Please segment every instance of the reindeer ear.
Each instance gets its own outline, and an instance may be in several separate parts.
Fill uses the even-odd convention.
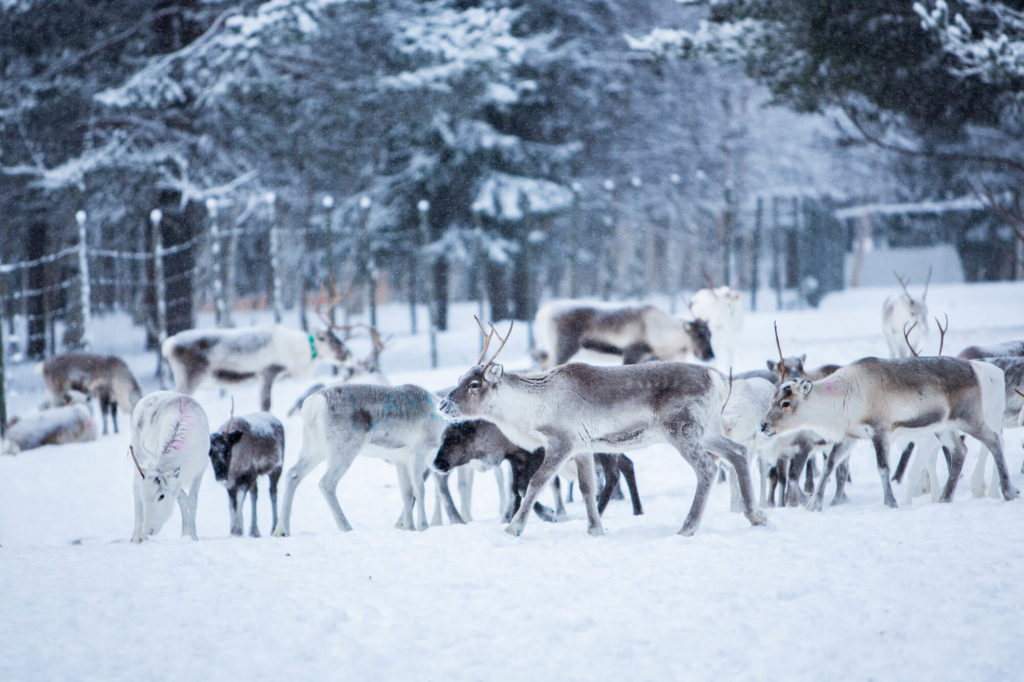
[[[778,366],[773,360],[767,360],[766,363],[768,370],[772,372],[777,372]]]
[[[813,384],[809,380],[803,379],[798,382],[798,389],[803,397],[807,397],[813,388]]]
[[[503,375],[503,367],[501,364],[493,363],[484,368],[484,379],[490,383],[497,383]]]
[[[181,470],[180,466],[166,476],[168,480],[176,480],[180,478]]]
[[[243,431],[239,430],[235,430],[227,434],[229,444],[233,446],[239,442],[243,435]]]

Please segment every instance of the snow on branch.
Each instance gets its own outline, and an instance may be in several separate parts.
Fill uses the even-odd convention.
[[[686,59],[702,56],[714,56],[724,62],[741,58],[763,34],[763,26],[761,22],[749,19],[736,22],[720,23],[701,21],[696,31],[677,29],[656,28],[646,35],[638,38],[625,33],[624,37],[630,49],[646,53],[657,58],[672,57]]]
[[[542,179],[517,176],[495,172],[484,181],[472,205],[472,210],[490,217],[512,221],[522,220],[524,216],[523,207],[527,207],[530,214],[546,214],[559,212],[571,207],[573,200],[573,193],[568,187]]]
[[[963,0],[962,4],[967,15],[983,18],[986,25],[995,25],[987,30],[976,30],[961,13],[952,14],[946,0],[933,0],[930,7],[921,2],[914,2],[913,9],[921,19],[922,28],[938,37],[945,52],[956,59],[956,65],[950,68],[950,72],[959,77],[976,77],[986,82],[1018,81],[1024,77],[1024,12],[1012,9],[1001,2],[988,2],[980,0]]]

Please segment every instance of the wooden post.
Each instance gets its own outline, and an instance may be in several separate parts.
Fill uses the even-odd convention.
[[[579,263],[582,233],[581,185],[577,182],[572,182],[571,188],[573,195],[572,216],[569,257],[569,292],[570,298],[578,298],[580,294],[579,271]]]
[[[161,230],[162,212],[159,208],[152,210],[150,214],[151,230],[153,249],[153,263],[157,332],[158,343],[157,350],[158,361],[156,375],[160,380],[162,385],[165,385],[164,365],[162,353],[162,347],[167,338],[167,313],[166,286],[163,261],[164,253]]]
[[[782,261],[782,246],[781,231],[779,223],[779,206],[778,208],[779,197],[773,195],[771,209],[772,215],[773,270],[773,276],[776,292],[776,304],[777,310],[782,310],[782,299],[783,277],[781,259]]]
[[[226,310],[227,306],[225,295],[224,270],[222,260],[222,248],[218,218],[218,208],[216,198],[207,198],[206,205],[210,221],[210,229],[209,233],[213,286],[213,292],[215,315],[215,325],[219,327],[226,326],[228,315]]]
[[[324,220],[325,242],[325,271],[327,280],[326,285],[329,297],[332,301],[336,295],[335,286],[335,281],[333,276],[334,268],[333,249],[332,210],[334,206],[334,199],[332,195],[326,194],[322,199],[321,203],[325,211]],[[336,306],[330,306],[329,311],[330,324],[336,324]]]
[[[78,234],[79,248],[78,252],[80,304],[81,308],[80,321],[81,327],[79,341],[82,348],[88,349],[91,345],[90,331],[91,327],[91,294],[86,235],[86,223],[87,215],[84,210],[80,210],[74,215],[78,226]]]
[[[436,319],[436,298],[434,288],[434,279],[429,267],[430,262],[427,251],[430,244],[430,236],[428,215],[430,208],[430,201],[421,198],[417,205],[419,216],[419,223],[421,254],[419,261],[421,278],[425,286],[429,335],[429,348],[431,368],[437,368],[438,364],[436,332],[437,328]]]
[[[282,297],[280,273],[280,235],[275,213],[276,193],[270,191],[263,196],[267,206],[269,227],[269,257],[271,281],[271,306],[275,323],[280,323],[282,319]]]
[[[369,196],[362,196],[359,202],[360,212],[358,230],[361,256],[357,265],[362,280],[367,289],[367,301],[369,313],[369,326],[376,328],[377,322],[376,288],[377,282],[377,270],[371,235],[368,230],[368,217],[372,202]],[[375,360],[378,352],[375,344],[373,355]]]
[[[751,296],[751,310],[756,312],[757,304],[757,296],[759,284],[760,253],[761,249],[763,210],[763,197],[758,196],[756,202],[755,219],[752,248]]]

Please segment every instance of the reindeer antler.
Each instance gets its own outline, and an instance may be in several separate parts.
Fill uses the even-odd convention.
[[[352,294],[352,288],[343,293],[335,293],[330,299],[327,289],[324,284],[323,280],[320,280],[320,297],[315,307],[315,311],[329,329],[337,329],[338,325],[333,322],[332,317],[333,312],[339,304]],[[332,276],[329,280],[331,293],[335,292],[336,288],[334,280]],[[328,303],[330,304],[325,314],[322,307]]]
[[[909,280],[901,276],[897,272],[893,271],[894,275],[902,287],[904,292],[908,298],[913,298],[908,289]]]
[[[1015,393],[1021,397],[1024,398],[1024,392],[1020,391],[1020,390],[1015,388]]]
[[[475,314],[474,319],[477,323],[485,337],[485,343],[476,364],[481,365],[486,368],[492,364],[507,342],[510,337],[514,324],[514,320],[510,321],[510,325],[506,334],[503,338],[491,322],[489,332],[485,329],[482,323]],[[487,362],[482,363],[491,342],[494,336],[497,336],[501,343],[498,348]]]
[[[908,347],[915,358],[920,356],[918,351],[914,347],[909,340],[909,334],[917,325],[916,320],[913,324],[905,323],[903,329],[903,334]],[[940,350],[941,353],[941,347]]]
[[[774,321],[774,326],[775,338],[780,359],[779,370],[780,380],[779,378],[780,385],[785,379],[785,363],[781,347],[778,330],[777,321]]]
[[[231,399],[231,406],[229,415],[229,419],[223,431],[224,434],[228,434],[231,430],[231,426],[233,422],[234,404],[234,399],[232,394]]]
[[[932,273],[932,267],[930,266],[927,274],[923,292],[922,297],[922,302],[926,299],[928,287],[930,282],[930,280]]]
[[[946,323],[945,328],[940,324],[937,317],[934,318],[937,326],[940,332],[940,343],[938,353],[939,356],[941,356],[943,348],[944,342],[944,338],[949,326],[948,313],[943,315]]]
[[[145,479],[145,476],[134,452],[133,446],[130,444],[128,449],[130,454],[139,473],[142,478]]]

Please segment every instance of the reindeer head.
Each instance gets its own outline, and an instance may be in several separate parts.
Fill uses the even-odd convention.
[[[435,458],[433,465],[435,469],[441,472],[445,472],[455,467],[463,465],[484,454],[479,452],[479,448],[473,447],[477,440],[477,433],[484,422],[480,420],[470,420],[454,422],[447,425],[442,435],[442,441]]]
[[[332,316],[334,309],[351,294],[351,291],[334,295],[325,312],[323,308],[328,302],[327,291],[322,281],[320,287],[321,291],[320,298],[316,306],[316,313],[324,323],[325,329],[318,331],[311,335],[311,349],[314,359],[322,358],[344,367],[353,362],[353,355],[342,339],[336,332],[340,327],[334,323]],[[335,290],[333,279],[331,285],[331,291]]]
[[[491,324],[491,332],[484,331],[482,323],[477,319],[478,324],[485,335],[485,344],[476,366],[460,378],[458,384],[441,403],[440,410],[449,417],[470,416],[484,416],[488,414],[496,390],[503,375],[503,366],[494,362],[510,336],[514,322],[510,324],[509,329],[503,338]],[[483,361],[491,341],[495,335],[501,340],[500,346],[485,364]]]
[[[230,466],[232,449],[241,439],[244,431],[238,430],[228,431],[218,431],[210,435],[210,444],[209,455],[216,480],[222,482],[226,480]]]
[[[692,344],[694,355],[703,361],[709,361],[715,358],[711,343],[711,332],[707,321],[702,319],[695,319],[684,323],[684,329]]]
[[[928,309],[926,301],[927,291],[929,285],[931,273],[931,268],[929,268],[921,299],[916,299],[910,292],[908,287],[909,281],[901,276],[897,273],[893,273],[903,289],[903,294],[900,299],[905,307],[908,325],[917,323],[920,334],[927,334],[927,325]]]
[[[785,382],[778,388],[773,398],[769,409],[760,425],[761,432],[768,436],[798,428],[802,425],[803,421],[798,414],[799,409],[811,393],[813,386],[811,382],[805,379],[794,379]]]
[[[806,353],[799,356],[793,356],[781,358],[779,362],[768,360],[766,362],[767,369],[780,377],[780,381],[784,381],[792,378],[801,378],[805,376],[804,362],[806,361]]]
[[[153,535],[160,530],[171,514],[181,488],[180,467],[171,471],[143,470],[134,454],[134,450],[130,448],[131,454],[138,472],[138,477],[135,481],[142,504],[142,523],[144,535]]]

